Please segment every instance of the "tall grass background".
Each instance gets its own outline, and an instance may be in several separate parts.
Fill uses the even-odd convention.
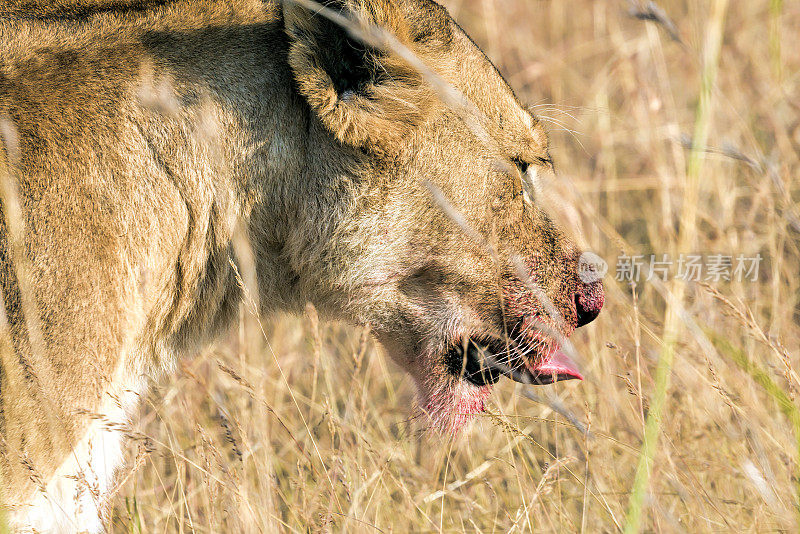
[[[128,443],[126,467],[120,472],[109,529],[115,532],[553,532],[718,532],[796,531],[798,527],[798,368],[800,352],[800,3],[775,0],[727,1],[449,0],[444,4],[495,63],[519,96],[548,125],[558,175],[546,185],[542,203],[583,247],[595,251],[609,263],[604,310],[596,321],[572,337],[585,362],[586,379],[533,390],[509,381],[499,382],[486,413],[456,440],[424,432],[424,423],[412,418],[415,394],[409,379],[383,356],[364,328],[321,322],[310,305],[303,316],[255,317],[249,300],[242,303],[239,324],[205,353],[181,362],[177,373],[158,381],[143,404],[135,429],[141,439]],[[648,282],[646,268],[637,284],[614,279],[617,257],[623,255],[727,254],[763,257],[756,281]]]

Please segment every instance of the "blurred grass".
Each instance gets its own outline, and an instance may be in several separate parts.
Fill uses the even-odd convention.
[[[413,390],[404,374],[388,363],[362,328],[320,322],[311,308],[304,317],[279,316],[259,322],[243,304],[239,325],[211,349],[159,382],[142,409],[136,430],[150,437],[148,446],[132,445],[110,524],[114,532],[237,532],[310,531],[399,532],[509,531],[612,532],[623,530],[648,416],[656,398],[655,371],[665,343],[666,296],[642,279],[636,287],[613,278],[618,254],[715,253],[763,257],[757,281],[709,281],[729,302],[746,304],[748,314],[737,314],[696,283],[683,286],[682,310],[707,328],[704,336],[684,327],[674,341],[674,362],[661,416],[661,438],[642,503],[641,529],[649,532],[796,531],[798,340],[800,336],[800,225],[797,218],[800,195],[800,4],[770,0],[730,3],[723,30],[717,77],[708,89],[715,102],[705,144],[694,142],[705,62],[701,59],[713,1],[666,1],[657,3],[675,26],[630,15],[647,3],[598,0],[451,0],[446,3],[459,22],[489,54],[518,93],[549,125],[559,177],[547,186],[547,208],[580,242],[609,261],[606,307],[598,319],[573,337],[587,364],[587,381],[553,386],[564,406],[592,430],[583,435],[562,414],[522,396],[520,386],[502,380],[492,398],[490,412],[457,441],[421,433],[421,423],[412,419]],[[688,145],[705,158],[694,198],[688,197],[685,178],[692,158]],[[679,223],[688,201],[696,205],[694,245],[681,243]]]
[[[697,235],[698,188],[703,175],[708,136],[713,113],[714,91],[725,18],[728,7],[728,0],[715,0],[710,13],[705,45],[699,98],[687,169],[677,242],[671,250],[672,257],[677,257],[683,252],[694,249]],[[649,480],[661,430],[662,418],[674,360],[676,347],[681,331],[680,311],[683,307],[686,285],[684,281],[674,278],[672,282],[665,317],[663,342],[656,370],[654,390],[650,409],[647,416],[642,446],[627,513],[625,533],[634,533],[640,531],[646,493],[649,489]]]
[[[713,331],[709,331],[708,334],[715,346],[723,355],[729,358],[754,380],[757,384],[761,386],[769,396],[773,398],[780,410],[787,418],[792,426],[797,443],[798,457],[800,457],[800,411],[794,401],[786,393],[772,378],[769,372],[753,362],[744,351],[735,347],[726,339]],[[800,474],[794,477],[795,484],[800,483]],[[800,495],[800,491],[795,494],[795,499]]]

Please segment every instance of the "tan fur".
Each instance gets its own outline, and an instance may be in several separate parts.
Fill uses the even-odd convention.
[[[238,224],[253,244],[262,310],[299,310],[309,300],[327,315],[370,324],[391,355],[418,382],[422,404],[442,428],[462,420],[451,404],[480,409],[485,391],[447,373],[440,354],[461,335],[501,331],[509,308],[519,318],[545,315],[513,265],[518,255],[565,320],[554,327],[569,336],[575,324],[574,250],[534,201],[524,201],[522,177],[512,164],[516,159],[548,173],[547,141],[539,123],[524,110],[493,66],[439,6],[427,0],[347,0],[329,6],[366,23],[381,25],[469,100],[488,139],[464,123],[463,114],[440,103],[438,89],[396,55],[359,44],[330,22],[294,4],[255,0],[36,1],[15,0],[0,7],[0,177],[4,182],[0,228],[0,288],[5,309],[0,374],[0,498],[10,509],[16,527],[65,532],[98,529],[128,413],[144,390],[145,379],[173,367],[178,356],[194,354],[232,319],[239,297],[231,242]],[[444,212],[427,183],[442,192],[470,229],[494,241],[495,255]],[[101,470],[90,464],[99,457],[112,463]]]

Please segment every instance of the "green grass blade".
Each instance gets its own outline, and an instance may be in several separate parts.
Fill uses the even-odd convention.
[[[662,349],[656,371],[654,391],[645,427],[644,436],[626,517],[625,533],[635,533],[640,531],[645,505],[645,497],[649,488],[653,462],[657,449],[663,411],[665,406],[677,341],[680,334],[681,322],[678,312],[683,305],[685,286],[682,281],[673,280],[668,298]],[[699,103],[697,108],[692,148],[687,166],[685,193],[676,253],[686,252],[692,248],[696,240],[696,221],[699,186],[705,159],[705,151],[712,114],[713,87],[715,83],[727,9],[728,0],[715,0],[710,17],[706,42]]]

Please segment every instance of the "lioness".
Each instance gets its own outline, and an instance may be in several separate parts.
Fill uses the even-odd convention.
[[[581,376],[558,346],[574,329],[594,319],[604,302],[602,283],[577,277],[577,250],[544,214],[533,189],[538,174],[553,172],[545,133],[537,119],[525,110],[492,64],[439,5],[430,0],[329,0],[324,14],[293,2],[251,0],[67,1],[13,1],[0,8],[0,177],[2,184],[0,230],[1,352],[0,381],[0,496],[17,530],[100,532],[128,413],[147,389],[147,377],[174,366],[178,356],[193,353],[228,324],[237,312],[241,289],[233,243],[238,226],[252,244],[261,311],[299,310],[309,301],[328,316],[368,324],[388,353],[417,383],[421,408],[440,430],[455,430],[481,410],[493,384],[502,375],[535,384]],[[331,20],[330,12],[387,30],[404,53],[362,41]],[[462,110],[442,103],[442,93],[462,95]],[[439,78],[433,79],[411,64],[416,59]]]

